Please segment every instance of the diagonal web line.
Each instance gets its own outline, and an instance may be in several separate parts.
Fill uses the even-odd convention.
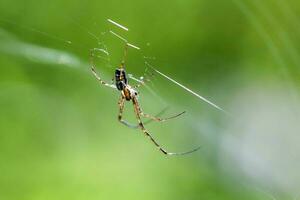
[[[122,29],[126,31],[130,30],[126,27],[110,19],[107,19],[107,21]]]
[[[156,69],[151,65],[147,62],[144,63],[156,72],[165,78],[169,80],[185,90],[202,100],[209,104],[215,108],[225,113],[226,114],[230,115],[230,113],[223,109],[219,106],[213,103],[207,99],[195,92],[178,82],[161,72]]]

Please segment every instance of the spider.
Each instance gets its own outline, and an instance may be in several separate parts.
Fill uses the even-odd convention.
[[[94,63],[95,51],[97,49],[91,49],[90,52],[91,70],[94,75],[99,82],[103,85],[119,91],[121,95],[118,103],[119,107],[118,121],[128,127],[133,128],[140,128],[142,131],[154,144],[163,154],[171,156],[172,155],[183,155],[191,153],[197,151],[200,147],[188,151],[176,153],[167,151],[160,145],[158,143],[152,136],[145,127],[144,123],[142,122],[141,117],[145,117],[158,122],[163,122],[180,116],[185,113],[185,111],[173,116],[166,118],[160,118],[144,113],[141,108],[139,104],[138,97],[138,88],[145,84],[145,82],[140,83],[134,86],[129,85],[127,75],[125,69],[125,60],[127,55],[128,43],[125,44],[123,59],[120,65],[120,67],[115,70],[114,84],[112,83],[110,84],[102,80],[95,70],[95,61]],[[135,113],[138,123],[137,125],[130,124],[122,118],[125,102],[126,101],[132,101]],[[151,79],[146,79],[147,82]]]

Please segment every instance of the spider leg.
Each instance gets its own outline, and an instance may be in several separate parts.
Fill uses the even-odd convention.
[[[123,118],[123,114],[125,103],[125,98],[122,96],[121,95],[119,102],[118,101],[119,107],[119,113],[118,118],[119,122],[130,128],[137,128],[140,126],[132,124],[122,119]]]
[[[138,102],[136,98],[133,98],[132,101],[134,105],[134,110],[136,114],[137,119],[139,123],[139,126],[143,132],[154,144],[163,154],[171,156],[174,155],[184,155],[192,153],[200,149],[200,147],[198,147],[194,149],[184,152],[175,153],[173,152],[169,152],[167,151],[156,142],[156,141],[146,129],[144,126],[143,122],[141,121],[140,114],[139,110],[140,110]]]
[[[165,108],[159,112],[159,113],[154,116],[155,117],[157,118],[158,117],[164,113],[165,113],[165,111],[169,108],[167,107]],[[143,123],[145,125],[150,123],[155,120],[151,119],[150,119],[148,120],[147,121]],[[136,125],[139,126],[137,128],[140,126]]]
[[[125,103],[125,99],[122,95],[118,103],[119,105],[119,113],[118,118],[119,122],[130,128],[136,129],[140,127],[139,126],[138,124],[132,124],[124,120],[123,119],[123,114]],[[167,108],[164,109],[159,113],[156,115],[158,116],[165,112]],[[144,125],[149,123],[153,121],[152,119],[149,120],[144,123]]]
[[[150,118],[152,120],[159,122],[164,122],[171,119],[178,117],[185,113],[185,111],[182,112],[167,118],[161,118],[154,116],[144,113],[140,107],[138,107],[138,111],[140,115],[146,118]]]
[[[173,116],[166,118],[161,118],[157,117],[144,113],[140,110],[139,113],[140,111],[140,115],[146,118],[149,118],[155,121],[160,122],[164,122],[171,119],[178,117],[185,113],[185,111],[182,112]]]
[[[91,70],[94,75],[96,78],[101,84],[111,88],[116,89],[116,86],[113,84],[105,83],[107,82],[103,81],[97,73],[95,69],[95,64],[94,60],[95,54],[94,56],[95,49],[91,49],[90,52],[90,56]]]

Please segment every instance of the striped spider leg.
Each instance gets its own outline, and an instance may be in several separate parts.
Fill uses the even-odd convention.
[[[155,145],[163,154],[171,156],[172,155],[184,155],[192,153],[200,149],[200,147],[198,147],[194,149],[187,151],[183,152],[179,152],[173,153],[175,152],[170,152],[166,151],[163,147],[158,144],[158,143],[152,136],[145,127],[141,119],[141,115],[143,115],[143,114],[139,105],[138,101],[136,97],[133,97],[132,100],[134,106],[134,110],[136,115],[137,121],[138,119],[139,126],[143,132]],[[180,114],[173,117],[173,118],[176,117],[184,113],[180,113]]]
[[[164,109],[155,116],[152,116],[148,114],[145,114],[139,107],[139,111],[140,115],[146,118],[149,118],[149,120],[143,123],[144,125],[150,123],[151,121],[164,122],[170,119],[176,118],[185,113],[185,111],[182,112],[173,116],[166,118],[159,118],[158,116],[164,113],[167,109],[167,108]],[[119,113],[118,118],[119,122],[130,128],[134,128],[135,129],[140,128],[139,124],[132,124],[124,120],[123,119],[123,113],[125,105],[125,101],[126,99],[122,96],[121,96],[118,103],[119,107]]]

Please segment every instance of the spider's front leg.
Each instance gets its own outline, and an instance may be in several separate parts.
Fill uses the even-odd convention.
[[[95,48],[94,48],[90,50],[90,56],[91,70],[94,75],[96,78],[101,84],[111,88],[116,89],[116,86],[113,84],[105,83],[107,82],[103,81],[97,73],[95,69],[95,64],[94,60],[95,56]]]

